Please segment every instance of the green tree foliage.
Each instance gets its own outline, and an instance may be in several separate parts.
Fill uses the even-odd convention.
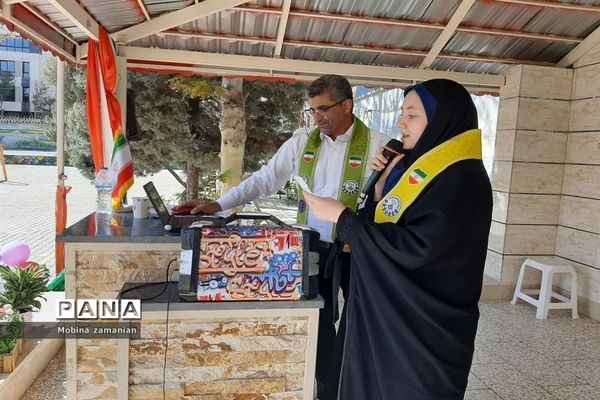
[[[135,91],[136,115],[141,132],[142,140],[130,143],[133,154],[136,172],[144,174],[157,172],[169,166],[187,171],[189,167],[196,167],[205,171],[214,170],[218,164],[219,139],[218,130],[219,104],[217,100],[211,97],[205,98],[189,98],[169,88],[170,76],[153,73],[142,74],[131,71],[128,75],[129,86]]]
[[[76,166],[82,173],[83,175],[92,180],[95,174],[89,141],[87,122],[86,99],[85,93],[86,81],[85,71],[66,64],[65,71],[65,145],[66,157],[70,165]],[[47,84],[56,85],[56,63],[55,59],[48,59],[42,67],[42,75]],[[56,141],[56,101],[51,108],[50,123],[46,130],[46,134],[52,141]]]
[[[39,80],[36,84],[33,92],[32,101],[34,108],[34,113],[36,117],[50,115],[52,105],[55,103],[55,98],[51,97],[48,92],[49,88],[48,84],[44,80]]]
[[[175,76],[169,79],[169,84],[170,88],[176,91],[181,92],[188,97],[193,99],[200,98],[204,99],[213,95],[223,96],[225,89],[221,86],[216,86],[218,83],[194,77]]]
[[[268,160],[287,138],[298,128],[302,115],[302,107],[305,96],[303,83],[291,84],[284,82],[277,82],[271,83],[257,80],[244,82],[244,93],[246,97],[246,123],[247,137],[245,149],[245,171],[254,171],[259,167],[261,162]],[[191,98],[217,99],[225,89],[221,86],[219,81],[209,81],[194,77],[186,77],[176,76],[168,80],[171,88]],[[216,130],[211,130],[218,135],[218,120],[215,124]]]
[[[65,146],[68,160],[70,165],[77,167],[84,176],[91,180],[95,179],[95,170],[92,157],[89,139],[87,121],[87,111],[85,102],[79,102],[72,104],[69,108],[65,110]],[[54,117],[56,111],[54,106],[53,111]]]
[[[244,171],[255,171],[261,164],[269,159],[300,125],[305,95],[304,85],[281,82],[270,83],[262,81],[245,81],[243,91],[247,94],[246,105],[247,138],[245,148]]]
[[[136,170],[142,169],[146,172],[155,172],[165,167],[164,161],[169,160],[172,166],[186,170],[186,165],[196,167],[203,173],[213,173],[219,166],[220,133],[218,126],[220,110],[219,97],[224,89],[218,81],[209,81],[194,77],[168,76],[156,74],[145,74],[129,73],[129,82],[136,94],[136,111],[143,137],[143,141],[130,143],[136,164]],[[247,131],[248,137],[245,148],[245,171],[254,171],[275,152],[299,125],[304,97],[304,87],[301,83],[293,85],[281,82],[273,83],[254,81],[245,83]]]
[[[220,115],[220,79],[211,81],[198,78],[186,78],[150,73],[144,74],[128,72],[128,86],[135,92],[135,109],[142,139],[130,142],[136,175],[144,175],[168,168],[183,170],[187,176],[192,169],[202,174],[213,174],[219,169],[220,133],[218,126]],[[247,131],[245,171],[254,171],[275,152],[299,125],[304,98],[304,86],[300,84],[253,82],[245,82]],[[68,66],[65,70],[65,114],[66,149],[69,162],[80,169],[86,177],[93,179],[94,175],[87,125],[85,91],[86,71]],[[44,64],[43,73],[48,84],[56,84],[56,63]],[[54,141],[56,137],[56,108],[54,104],[51,117],[53,123],[46,133]]]

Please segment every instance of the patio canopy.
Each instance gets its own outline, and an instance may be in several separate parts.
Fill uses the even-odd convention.
[[[569,67],[600,40],[600,0],[539,1],[535,0],[262,0],[2,0],[2,18],[9,27],[32,39],[68,62],[84,63],[87,56],[87,40],[98,40],[98,27],[103,26],[116,42],[118,55],[126,58],[128,69],[190,73],[270,79],[311,80],[324,73],[338,73],[347,76],[353,84],[383,87],[398,87],[414,82],[443,76],[459,81],[474,91],[497,92],[504,82],[503,72],[508,66],[518,64]]]

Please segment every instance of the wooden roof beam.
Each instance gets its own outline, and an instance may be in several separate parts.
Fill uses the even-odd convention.
[[[284,0],[282,7],[282,11],[279,20],[277,35],[275,48],[273,53],[273,57],[280,57],[285,36],[287,25],[291,4],[291,0]]]
[[[150,20],[151,18],[150,16],[143,0],[135,0],[138,6],[142,12],[146,20]]]
[[[430,79],[444,77],[465,84],[499,87],[503,85],[505,81],[504,76],[498,75],[412,69],[408,68],[361,65],[327,62],[296,60],[266,57],[259,57],[180,50],[168,50],[127,46],[118,46],[119,55],[135,60],[192,65],[210,67],[240,68],[258,71],[277,71],[316,74],[334,74],[343,71],[346,76],[379,79],[394,79],[424,81]]]
[[[534,6],[544,8],[550,8],[563,9],[575,11],[596,12],[600,12],[600,7],[596,6],[588,5],[584,5],[569,3],[563,3],[555,1],[527,0],[494,0],[498,2],[517,4],[529,6]]]
[[[570,67],[578,60],[590,50],[594,47],[600,43],[600,27],[598,27],[584,40],[572,50],[557,63],[555,67],[561,67],[563,68]]]
[[[120,43],[126,44],[147,36],[158,33],[201,18],[236,6],[244,3],[248,0],[204,0],[203,2],[189,6],[179,10],[161,15],[160,16],[114,33],[111,36]]]
[[[99,25],[93,17],[75,0],[46,0],[52,5],[63,15],[76,25],[80,29],[90,38],[97,41],[99,40]]]
[[[69,41],[54,28],[43,21],[21,4],[9,4],[2,2],[2,8],[0,12],[0,16],[13,25],[21,33],[35,42],[50,50],[60,58],[72,63],[76,63],[76,59],[75,55],[77,47],[73,41]]]
[[[436,40],[425,58],[420,65],[418,69],[426,69],[430,68],[434,61],[455,33],[458,26],[462,21],[475,2],[475,0],[463,0],[458,7],[449,21],[445,28]]]

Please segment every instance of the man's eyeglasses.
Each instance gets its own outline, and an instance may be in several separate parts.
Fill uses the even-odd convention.
[[[318,109],[311,108],[313,107],[304,110],[304,112],[311,116],[313,116],[316,114],[321,115],[321,116],[325,114],[331,109],[349,99],[347,98],[344,99],[336,103],[329,106],[323,106],[316,108]]]

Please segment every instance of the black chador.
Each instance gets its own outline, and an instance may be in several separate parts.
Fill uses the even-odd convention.
[[[352,253],[348,298],[343,322],[346,326],[339,386],[339,399],[392,400],[456,400],[463,399],[471,364],[479,314],[477,303],[480,297],[491,217],[492,200],[490,183],[481,159],[466,159],[448,166],[432,180],[396,222],[374,223],[374,203],[358,215],[347,209],[338,219],[338,231],[342,240],[350,246]],[[422,84],[438,103],[436,111],[406,162],[408,174],[416,160],[430,150],[464,132],[477,127],[476,110],[466,90],[454,82],[446,80],[432,80]]]

